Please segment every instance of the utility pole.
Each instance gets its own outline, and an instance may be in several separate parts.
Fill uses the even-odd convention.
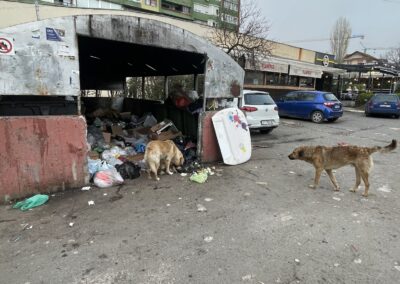
[[[40,21],[39,12],[39,5],[38,0],[35,0],[35,8],[37,21]]]

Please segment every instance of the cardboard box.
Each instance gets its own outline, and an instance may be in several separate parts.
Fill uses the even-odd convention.
[[[106,132],[102,132],[105,142],[108,144],[111,142],[111,133]]]
[[[112,136],[123,136],[123,128],[121,126],[117,125],[113,125],[111,126],[112,132]]]
[[[121,119],[124,120],[131,120],[131,112],[122,112],[119,114]]]
[[[180,131],[176,132],[171,131],[173,130],[170,130],[162,132],[160,134],[152,133],[150,136],[151,139],[154,140],[159,140],[163,141],[167,140],[171,140],[179,136],[182,136],[182,134]]]
[[[169,128],[174,132],[178,132],[178,130],[175,126],[171,120],[165,119],[165,120],[157,124],[150,128],[151,132],[158,134],[160,134],[160,133],[168,128]]]

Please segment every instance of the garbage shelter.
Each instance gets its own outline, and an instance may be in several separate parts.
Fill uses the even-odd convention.
[[[154,20],[134,17],[110,15],[84,15],[49,19],[0,29],[0,200],[14,199],[40,192],[51,192],[85,185],[89,180],[87,157],[93,145],[89,145],[88,132],[93,125],[101,128],[105,140],[127,135],[137,139],[134,129],[128,132],[125,125],[116,121],[140,124],[139,134],[154,135],[151,139],[172,138],[178,133],[191,137],[196,146],[196,154],[201,161],[210,162],[219,159],[219,152],[211,121],[214,111],[228,106],[242,94],[244,71],[238,64],[222,51],[205,40],[177,27]],[[169,80],[178,76],[191,76],[190,88],[186,85],[186,94],[192,93],[196,95],[190,103],[195,106],[189,111],[185,102],[171,99],[171,93],[176,92]],[[145,90],[149,83],[154,84],[149,78],[161,78],[163,87],[156,99],[149,99],[149,92]],[[145,119],[152,122],[151,127],[143,127]],[[128,78],[136,78],[130,87]],[[168,128],[162,129],[166,123]]]

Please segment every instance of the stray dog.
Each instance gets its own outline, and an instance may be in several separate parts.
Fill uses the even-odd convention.
[[[173,141],[169,140],[163,141],[155,140],[148,143],[145,152],[144,159],[148,167],[148,175],[150,179],[153,172],[156,180],[161,180],[158,176],[158,170],[161,168],[165,168],[166,172],[170,175],[172,175],[171,168],[176,166],[178,167],[184,165],[184,158],[181,152],[174,143]]]
[[[377,152],[386,153],[393,150],[397,147],[397,140],[392,140],[391,144],[385,147],[376,146],[374,147],[361,147],[352,145],[328,147],[324,146],[301,146],[296,148],[288,157],[292,160],[296,159],[305,161],[312,164],[315,168],[315,175],[314,184],[309,186],[312,188],[317,189],[322,171],[325,170],[334,186],[336,192],[340,189],[332,170],[348,165],[351,165],[355,167],[356,177],[356,182],[354,187],[350,191],[355,192],[358,188],[362,179],[365,186],[365,190],[363,196],[367,197],[370,183],[368,179],[370,170],[372,169],[373,161],[371,154]]]

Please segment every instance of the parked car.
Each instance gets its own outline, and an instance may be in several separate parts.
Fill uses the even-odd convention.
[[[328,92],[316,91],[294,91],[287,94],[277,101],[280,116],[308,119],[316,123],[321,123],[325,120],[332,122],[336,120],[343,115],[342,103],[338,100],[334,94]]]
[[[400,100],[398,96],[394,94],[381,94],[377,93],[379,94],[374,94],[366,104],[365,107],[365,115],[368,116],[376,114],[381,115],[393,116],[396,118],[400,118]]]
[[[239,99],[239,108],[245,113],[250,130],[258,130],[262,133],[268,133],[270,132],[279,125],[279,120],[278,109],[276,104],[270,95],[266,92],[259,91],[243,90],[243,98]]]

